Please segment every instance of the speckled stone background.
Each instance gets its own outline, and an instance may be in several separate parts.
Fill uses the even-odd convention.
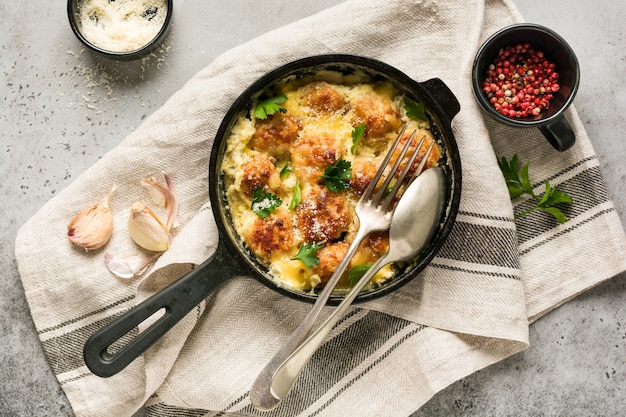
[[[169,38],[154,56],[145,62],[118,63],[100,59],[83,50],[68,26],[64,1],[0,2],[0,92],[2,109],[0,113],[0,389],[0,416],[73,416],[71,408],[46,362],[31,320],[14,259],[14,240],[19,227],[49,199],[71,182],[135,128],[197,72],[219,54],[259,34],[336,4],[339,0],[304,2],[234,0],[220,3],[191,0],[175,2],[175,15]],[[560,307],[533,325],[530,334],[531,348],[449,386],[412,416],[619,416],[626,412],[626,274],[622,274]],[[578,54],[583,79],[575,103],[597,152],[610,194],[624,223],[626,219],[625,115],[626,91],[623,87],[626,64],[626,3],[622,0],[570,1],[515,0],[526,20],[548,26],[562,35]]]

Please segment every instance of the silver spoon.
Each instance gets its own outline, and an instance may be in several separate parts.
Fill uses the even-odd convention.
[[[333,312],[319,328],[313,333],[281,364],[272,377],[270,391],[274,398],[280,401],[286,396],[300,373],[310,358],[323,342],[327,335],[333,327],[346,312],[355,298],[370,280],[384,265],[394,262],[411,260],[426,246],[438,226],[443,211],[447,184],[446,176],[441,168],[432,168],[425,171],[408,187],[403,196],[399,201],[391,222],[389,239],[390,245],[388,253],[377,260],[359,280]]]
[[[343,275],[360,244],[371,232],[389,230],[395,208],[393,204],[404,181],[407,177],[410,169],[424,143],[426,136],[422,138],[400,173],[399,167],[410,147],[417,132],[413,131],[400,150],[400,144],[405,132],[405,125],[397,136],[367,188],[363,193],[355,206],[355,211],[359,221],[359,226],[356,234],[345,255],[328,281],[310,310],[297,328],[261,371],[251,387],[249,396],[252,404],[258,409],[266,411],[275,408],[281,401],[275,398],[270,391],[273,375],[278,368],[312,332],[319,316],[337,284]],[[434,145],[434,140],[428,148],[417,168],[411,176],[411,180],[421,174]],[[391,162],[399,149],[400,154]],[[390,174],[399,172],[397,177]],[[390,185],[395,179],[395,185]],[[376,186],[382,181],[380,187]]]

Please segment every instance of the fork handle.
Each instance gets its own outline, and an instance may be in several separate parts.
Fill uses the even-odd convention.
[[[450,122],[460,110],[460,104],[454,94],[442,80],[438,78],[433,78],[419,83],[433,99],[433,103],[438,103],[440,106],[442,111],[449,118]]]

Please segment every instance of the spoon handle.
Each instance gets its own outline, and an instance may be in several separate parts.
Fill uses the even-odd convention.
[[[276,370],[272,378],[270,389],[273,396],[281,399],[286,396],[300,373],[310,358],[323,342],[330,331],[333,327],[347,311],[355,298],[375,274],[385,265],[394,261],[390,253],[380,258],[368,269],[324,323],[302,343],[293,352]]]
[[[270,389],[275,371],[310,334],[319,315],[326,304],[335,286],[347,268],[360,243],[367,235],[371,231],[364,227],[361,227],[347,252],[309,312],[287,341],[266,365],[257,377],[250,390],[250,399],[255,408],[266,411],[275,408],[281,401],[282,397],[277,398]]]

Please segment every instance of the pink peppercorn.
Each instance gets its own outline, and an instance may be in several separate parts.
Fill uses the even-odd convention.
[[[537,117],[543,110],[548,108],[554,93],[559,92],[560,86],[558,82],[559,74],[555,71],[556,65],[547,60],[543,51],[537,51],[528,43],[509,46],[500,50],[498,55],[489,66],[483,84],[483,92],[497,111],[506,116],[512,118]]]

